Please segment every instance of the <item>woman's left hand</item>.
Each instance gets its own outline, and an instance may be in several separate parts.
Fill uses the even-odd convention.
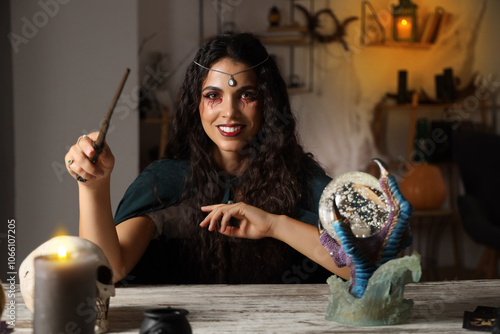
[[[201,210],[209,213],[205,219],[200,224],[201,227],[208,227],[209,232],[218,228],[219,232],[225,235],[233,237],[253,239],[258,239],[266,237],[272,237],[272,231],[278,216],[242,202],[237,203],[225,204],[220,204],[201,207]],[[239,226],[230,226],[229,222],[232,217],[239,221]],[[218,224],[221,226],[217,227]]]

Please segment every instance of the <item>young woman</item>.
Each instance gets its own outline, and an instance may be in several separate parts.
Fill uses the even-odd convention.
[[[317,264],[344,278],[349,277],[349,268],[337,268],[325,248],[320,244],[317,228],[319,199],[324,188],[331,179],[297,141],[296,123],[292,113],[286,87],[275,62],[258,40],[250,34],[219,35],[204,45],[188,67],[180,92],[165,158],[152,163],[129,187],[113,217],[110,202],[110,179],[114,158],[109,147],[105,148],[95,165],[88,160],[95,153],[91,142],[97,138],[97,132],[80,138],[66,155],[68,170],[73,177],[87,182],[79,182],[80,236],[92,241],[101,247],[112,265],[116,280],[122,279],[140,262],[147,263],[134,272],[138,275],[152,265],[162,278],[158,282],[187,283],[267,283],[304,281],[317,270]],[[297,262],[296,251],[307,257]],[[146,260],[155,254],[154,261]]]

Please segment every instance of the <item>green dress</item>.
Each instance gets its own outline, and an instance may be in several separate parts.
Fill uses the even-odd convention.
[[[193,235],[186,227],[189,223],[186,219],[188,210],[199,209],[184,205],[181,200],[183,195],[186,177],[190,165],[189,161],[164,159],[154,162],[146,168],[128,188],[117,209],[114,220],[116,225],[136,216],[148,215],[156,225],[157,233],[138,266],[126,279],[126,283],[219,283],[220,278],[198,276],[198,268],[216,267],[217,263],[207,264],[206,257],[201,264],[195,249],[202,247],[203,241]],[[281,242],[266,240],[253,240],[230,238],[197,227],[211,237],[221,238],[222,248],[219,258],[215,256],[207,261],[223,262],[226,272],[222,280],[227,283],[296,283],[309,281],[323,270],[310,260],[293,251],[290,247],[276,244]],[[306,175],[313,175],[303,185],[303,194],[302,199],[293,218],[315,226],[318,222],[318,204],[323,190],[331,180],[321,168],[312,166]],[[281,252],[293,254],[284,256],[287,260],[284,265],[272,270],[269,265],[263,264],[265,273],[252,278],[244,272],[256,273],[263,270],[258,262],[251,268],[254,258],[263,257],[265,262],[266,252],[274,253],[273,247],[279,247]],[[232,201],[231,182],[237,182],[237,178],[221,173],[217,182],[221,189],[221,203]],[[243,259],[252,251],[254,255],[248,260]],[[245,262],[244,269],[234,269],[242,266],[241,262]],[[246,250],[240,254],[236,249]],[[321,275],[321,282],[325,275]]]

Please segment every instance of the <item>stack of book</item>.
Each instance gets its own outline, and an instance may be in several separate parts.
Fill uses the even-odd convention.
[[[419,42],[424,43],[428,43],[432,44],[436,41],[441,31],[450,23],[452,15],[444,10],[442,7],[437,7],[433,13],[429,14],[426,20],[423,25],[423,28],[419,37]]]

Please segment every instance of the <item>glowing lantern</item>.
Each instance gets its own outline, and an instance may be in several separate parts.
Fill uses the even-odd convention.
[[[393,5],[393,38],[395,41],[414,42],[417,40],[417,16],[416,14],[418,6],[411,2],[411,0],[401,0],[398,6]]]

